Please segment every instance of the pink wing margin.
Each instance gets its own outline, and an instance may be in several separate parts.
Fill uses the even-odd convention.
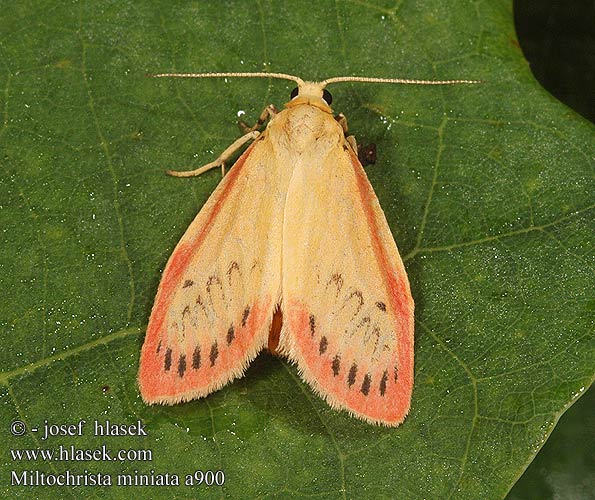
[[[332,308],[331,301],[315,304],[305,296],[284,296],[283,314],[287,319],[286,329],[281,340],[281,351],[286,353],[297,364],[301,375],[332,407],[346,409],[352,414],[369,422],[389,426],[397,426],[403,421],[409,410],[413,385],[414,337],[414,305],[407,276],[389,227],[372,187],[357,157],[350,149],[348,153],[353,172],[360,205],[364,215],[374,258],[380,273],[382,285],[378,292],[385,302],[376,302],[378,318],[387,317],[393,318],[388,327],[396,337],[395,348],[378,362],[362,356],[364,339],[354,335],[342,343],[336,336],[347,330],[347,325],[336,325],[334,330],[325,325],[325,317]],[[328,285],[325,276],[319,276],[319,290]],[[340,191],[334,193],[338,199],[349,195]],[[312,268],[302,270],[308,273],[320,272]],[[361,269],[362,276],[366,274],[367,269]],[[342,220],[334,221],[341,227]],[[306,199],[305,203],[314,202]]]
[[[166,265],[152,310],[140,359],[138,379],[141,394],[145,402],[171,404],[204,396],[220,388],[231,380],[242,375],[250,362],[266,344],[276,296],[251,297],[247,302],[229,307],[228,317],[220,318],[220,328],[212,335],[199,335],[189,328],[183,336],[168,323],[168,315],[172,314],[173,300],[177,291],[192,283],[187,277],[189,264],[203,248],[209,238],[219,238],[215,233],[219,228],[214,228],[233,190],[242,189],[247,183],[238,184],[238,179],[246,174],[247,162],[254,150],[260,144],[257,140],[244,152],[213,193],[179,242]],[[228,268],[231,277],[239,268],[234,260]],[[186,310],[173,312],[183,317]],[[202,299],[196,295],[197,308]],[[190,304],[194,306],[194,295]]]

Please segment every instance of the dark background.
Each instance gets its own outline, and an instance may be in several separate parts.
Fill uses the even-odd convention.
[[[515,22],[520,45],[535,77],[550,93],[590,121],[595,123],[595,0],[514,0]],[[595,388],[592,388],[563,415],[545,445],[508,495],[506,500],[584,500],[595,499]]]

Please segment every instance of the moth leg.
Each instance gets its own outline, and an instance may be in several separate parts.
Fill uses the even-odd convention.
[[[358,149],[356,139],[354,135],[350,135],[346,137],[346,139],[347,143],[351,146],[357,157],[358,154]]]
[[[354,135],[347,135],[348,129],[347,119],[343,113],[339,113],[335,118],[335,119],[339,124],[342,128],[347,142],[351,147],[356,155],[357,157],[358,152],[357,143]]]
[[[257,121],[251,128],[246,122],[242,121],[239,122],[240,128],[246,133],[254,131],[261,127],[266,121],[276,115],[279,112],[273,104],[269,104],[262,112]]]
[[[246,143],[257,138],[260,134],[260,132],[255,130],[248,133],[239,138],[235,141],[226,149],[222,152],[216,160],[194,170],[188,171],[181,171],[165,170],[168,175],[179,177],[186,177],[197,176],[213,168],[221,166],[223,176],[225,172],[225,162],[231,158],[237,150],[241,148]]]
[[[340,124],[343,129],[344,133],[347,134],[348,130],[348,126],[346,117],[343,113],[339,113],[335,118],[336,121]]]

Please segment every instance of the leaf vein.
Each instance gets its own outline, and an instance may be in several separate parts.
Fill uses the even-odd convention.
[[[423,253],[434,253],[448,251],[459,248],[491,242],[518,235],[530,233],[536,231],[541,231],[545,233],[544,229],[555,226],[565,221],[574,217],[585,213],[595,208],[595,203],[549,222],[541,225],[528,227],[508,232],[459,243],[455,243],[448,245],[433,247],[415,248],[402,259],[405,261],[410,260],[418,254]]]
[[[39,360],[6,372],[0,372],[0,384],[7,385],[9,380],[17,376],[29,374],[40,368],[48,365],[56,361],[61,361],[96,347],[105,345],[117,340],[131,335],[140,333],[143,329],[142,327],[129,327],[88,342],[77,347],[58,354],[46,357]]]
[[[479,415],[478,406],[478,399],[477,380],[465,362],[452,350],[444,343],[442,339],[438,336],[428,327],[422,322],[418,320],[417,321],[420,325],[463,369],[466,373],[472,384],[473,390],[474,408],[474,412],[466,442],[465,449],[461,461],[459,477],[453,486],[447,498],[452,498],[461,482],[464,475],[471,447],[471,443]]]
[[[118,180],[112,159],[110,149],[101,129],[95,107],[95,102],[88,79],[86,66],[87,54],[87,45],[81,34],[83,24],[82,13],[82,6],[79,15],[79,38],[82,50],[81,65],[81,71],[87,94],[89,107],[100,143],[106,157],[108,169],[112,178],[114,203],[114,209],[118,225],[121,250],[121,256],[128,270],[129,278],[130,297],[127,312],[127,319],[130,323],[135,300],[135,283],[131,259],[128,254],[124,234],[124,226],[118,193]]]

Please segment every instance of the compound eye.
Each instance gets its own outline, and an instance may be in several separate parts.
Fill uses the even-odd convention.
[[[295,87],[291,92],[290,96],[292,100],[293,99],[298,96],[299,91],[298,87]]]
[[[332,96],[330,92],[328,90],[324,89],[323,92],[323,100],[330,106],[332,102]]]

